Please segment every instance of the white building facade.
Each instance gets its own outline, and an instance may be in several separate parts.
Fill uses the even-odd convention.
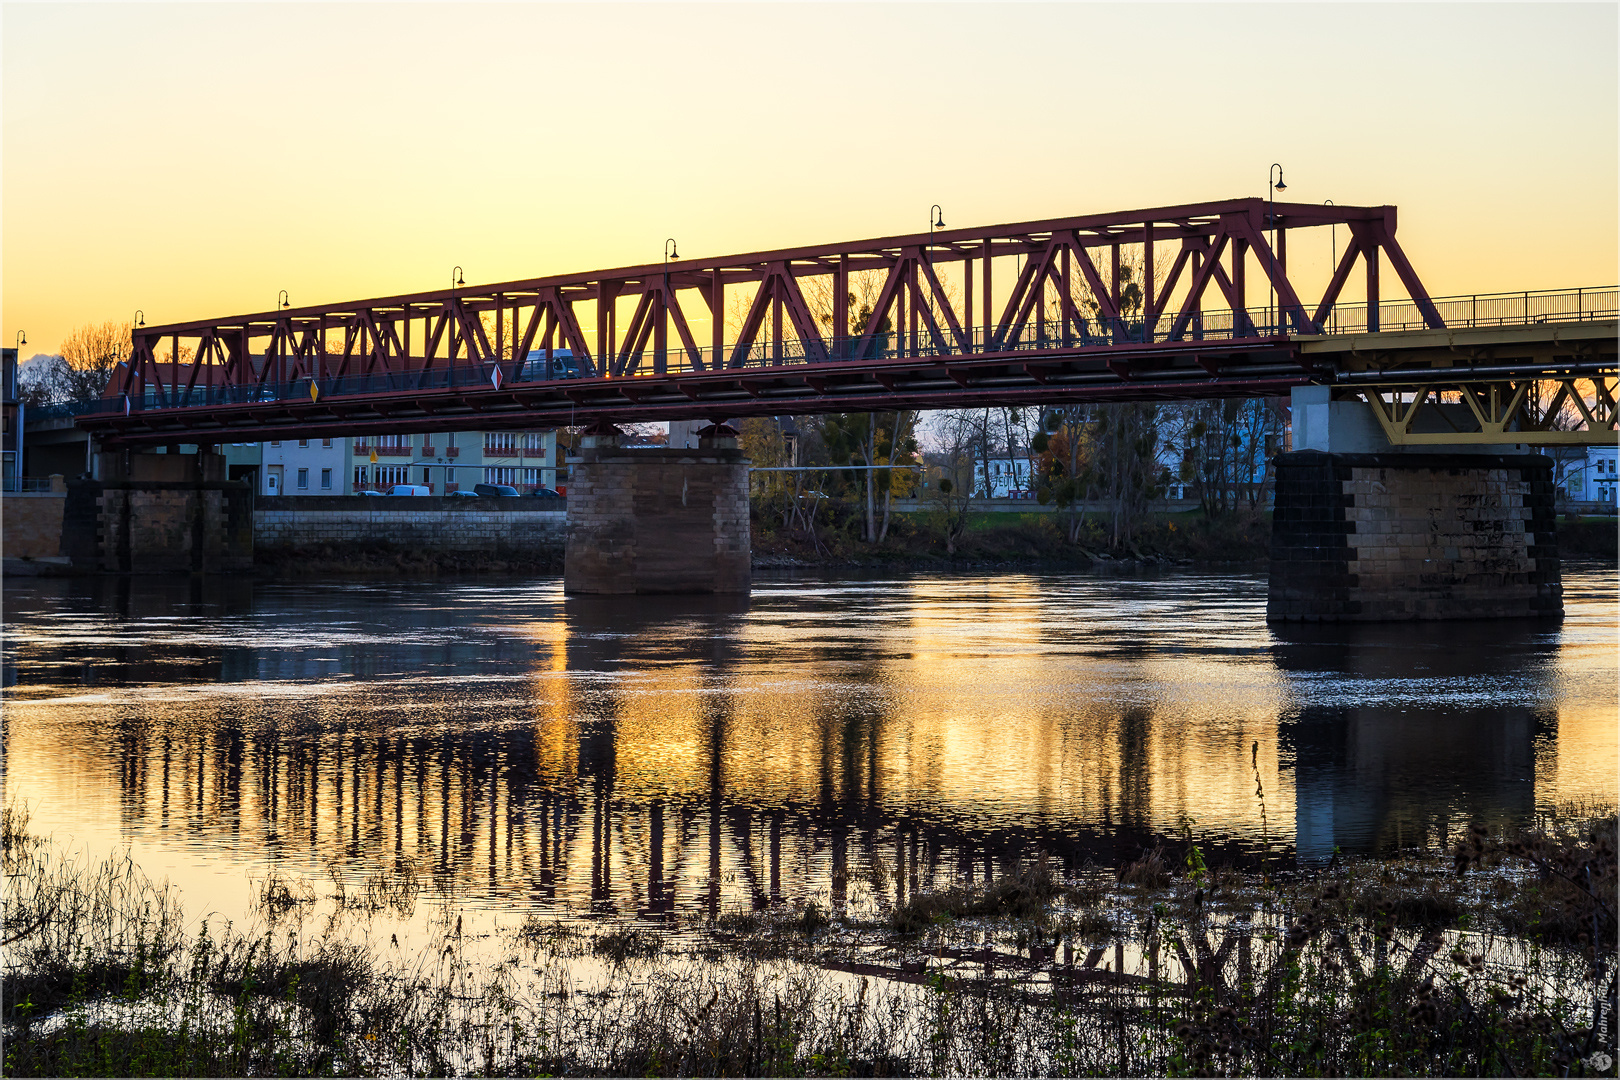
[[[1617,470],[1620,466],[1620,446],[1587,446],[1584,461],[1571,462],[1564,470],[1562,487],[1568,500],[1575,503],[1595,503],[1616,507]]]

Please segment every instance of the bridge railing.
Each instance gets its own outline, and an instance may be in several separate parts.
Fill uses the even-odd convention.
[[[987,326],[964,329],[961,339],[942,326],[940,343],[920,316],[918,332],[893,328],[868,340],[854,336],[813,344],[797,339],[729,347],[697,350],[701,370],[759,369],[820,363],[951,357],[1165,343],[1175,334],[1178,341],[1230,341],[1299,333],[1295,323],[1271,304],[1239,312],[1230,309],[1193,312],[1177,335],[1178,315],[1169,311],[1152,319],[1032,319],[1014,332]],[[1477,294],[1436,298],[1431,301],[1448,328],[1495,327],[1604,320],[1620,317],[1620,289],[1612,287]],[[312,397],[309,378],[251,386],[200,386],[161,391],[149,385],[140,399],[119,397],[47,408],[106,414],[147,409],[275,402]],[[472,388],[493,383],[493,362],[399,373],[377,373],[319,380],[312,398]],[[1366,333],[1369,326],[1367,303],[1340,303],[1318,325],[1305,313],[1305,333],[1330,335]],[[1407,299],[1379,303],[1378,326],[1380,331],[1419,330],[1427,326],[1416,304]],[[563,382],[578,378],[577,357],[568,361],[566,374],[532,354],[513,380],[509,369],[504,381],[527,384]],[[665,351],[662,368],[673,375],[699,370],[688,351],[678,345]],[[652,373],[657,366],[651,348],[635,355],[624,369],[611,373],[628,377]]]

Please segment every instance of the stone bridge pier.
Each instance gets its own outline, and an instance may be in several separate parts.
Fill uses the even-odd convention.
[[[1277,455],[1267,620],[1325,622],[1561,617],[1563,612],[1560,566],[1555,528],[1553,461],[1511,445],[1486,454],[1471,446],[1431,446],[1420,451],[1391,445],[1364,404],[1331,400],[1329,387],[1309,386],[1293,391],[1294,452]]]
[[[749,462],[738,448],[736,431],[718,424],[699,431],[698,449],[629,449],[620,447],[618,429],[600,422],[582,433],[580,461],[573,466],[568,491],[568,518],[564,578],[565,593],[585,594],[746,593],[751,585],[751,545],[748,492]]]
[[[127,450],[97,453],[94,477],[68,481],[63,515],[61,547],[76,569],[121,573],[251,571],[253,564],[253,490],[250,483],[226,480],[225,458],[210,445],[201,445],[196,453],[180,453],[177,446],[164,453],[143,453]]]

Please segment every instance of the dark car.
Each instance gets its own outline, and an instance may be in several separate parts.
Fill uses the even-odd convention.
[[[485,497],[516,497],[520,494],[515,488],[509,485],[479,483],[474,485],[474,491],[477,495]]]
[[[555,490],[548,487],[542,486],[527,494],[529,497],[546,498],[561,498],[560,493]]]

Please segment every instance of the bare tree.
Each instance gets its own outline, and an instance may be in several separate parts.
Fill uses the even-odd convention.
[[[86,324],[75,329],[63,341],[60,354],[31,364],[25,385],[26,399],[38,404],[46,402],[90,402],[102,397],[119,365],[127,363],[132,353],[132,324],[109,321],[97,324]]]
[[[944,536],[947,554],[953,555],[966,530],[968,517],[976,487],[975,450],[986,436],[989,425],[989,410],[946,410],[929,415],[928,432],[938,473],[931,488],[930,502],[932,515]]]

